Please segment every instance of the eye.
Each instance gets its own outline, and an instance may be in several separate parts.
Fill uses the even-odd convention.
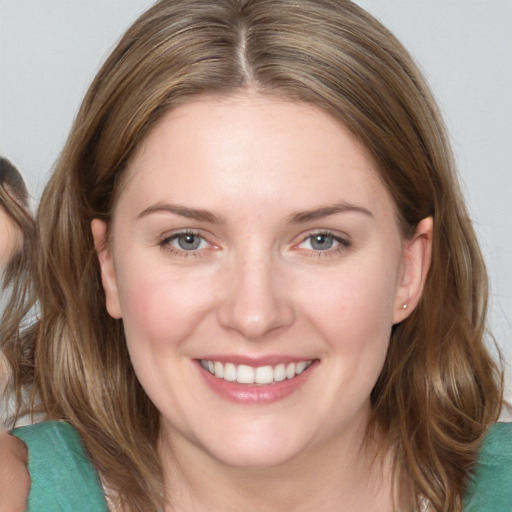
[[[203,245],[207,243],[204,239],[196,234],[188,233],[178,234],[173,236],[170,241],[176,246],[177,245],[179,249],[186,251],[191,251],[203,248]]]
[[[350,241],[338,234],[323,231],[319,232],[311,233],[304,237],[300,243],[295,247],[301,250],[310,251],[312,255],[319,255],[323,254],[328,255],[334,255],[345,250],[351,245]]]
[[[333,236],[326,234],[315,234],[317,235],[312,235],[308,237],[309,243],[312,249],[322,251],[330,249],[334,246],[336,242]]]
[[[184,232],[179,232],[163,238],[159,241],[159,245],[168,252],[183,256],[190,255],[199,255],[204,249],[208,249],[211,245],[204,237],[197,233],[192,231],[186,231]]]

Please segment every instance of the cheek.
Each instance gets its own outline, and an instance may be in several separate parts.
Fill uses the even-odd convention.
[[[355,404],[360,403],[368,397],[382,369],[386,357],[393,321],[394,302],[397,286],[398,268],[384,265],[378,261],[371,265],[355,265],[317,280],[308,286],[309,298],[303,293],[298,300],[303,306],[303,315],[321,336],[325,343],[324,357],[338,378],[332,380],[332,386],[339,386],[340,390],[332,391],[342,396],[352,396]]]
[[[142,265],[138,265],[136,261],[123,266],[131,271],[118,275],[120,299],[124,327],[129,348],[134,345],[141,344],[160,350],[175,348],[176,344],[187,337],[194,329],[200,318],[210,306],[209,301],[212,293],[207,293],[208,281],[192,273],[172,272],[168,271],[160,265],[153,265],[147,261]],[[139,272],[135,271],[136,267],[141,267]]]
[[[327,337],[335,342],[339,339],[353,339],[358,345],[366,339],[370,340],[383,333],[388,334],[392,326],[393,312],[396,290],[396,284],[395,273],[389,269],[387,273],[381,271],[367,272],[368,266],[355,269],[327,275],[321,280],[316,279],[313,284],[297,287],[297,291],[302,297],[297,300],[299,304],[308,305],[304,312],[313,319],[318,327],[322,327],[331,335]],[[308,293],[300,292],[301,288]]]
[[[8,218],[7,218],[5,213],[0,213],[0,273],[7,264],[8,264],[9,260],[19,247],[20,245],[19,232],[15,224]]]

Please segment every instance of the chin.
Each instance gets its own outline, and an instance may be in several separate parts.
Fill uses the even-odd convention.
[[[244,435],[227,435],[222,439],[216,441],[211,439],[203,444],[202,450],[209,452],[211,457],[228,466],[239,468],[267,468],[279,466],[290,461],[304,450],[304,444],[295,442],[289,432],[275,433],[271,434],[262,428],[256,435],[248,435],[247,431]]]
[[[263,469],[277,467],[286,463],[293,459],[299,452],[299,450],[282,449],[285,447],[280,446],[278,447],[269,447],[264,450],[252,447],[246,447],[239,449],[232,447],[227,451],[223,450],[218,450],[211,455],[219,462],[227,466],[240,469]]]

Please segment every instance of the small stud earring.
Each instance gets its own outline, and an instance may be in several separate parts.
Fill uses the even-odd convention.
[[[407,309],[407,304],[403,304],[402,307],[402,309],[405,309],[403,310]]]

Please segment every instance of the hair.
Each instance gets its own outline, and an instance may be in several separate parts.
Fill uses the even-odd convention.
[[[371,395],[372,415],[367,436],[376,436],[395,452],[396,483],[405,475],[416,506],[423,500],[434,511],[459,511],[483,434],[498,417],[501,405],[501,373],[485,347],[485,322],[487,303],[487,280],[485,267],[458,183],[445,128],[429,88],[406,50],[385,27],[349,0],[161,0],[148,10],[128,29],[91,84],[40,203],[37,219],[38,236],[33,251],[30,304],[39,302],[39,318],[26,334],[4,329],[5,349],[20,383],[30,383],[49,419],[66,419],[78,429],[108,491],[129,511],[156,510],[162,505],[160,471],[155,448],[159,427],[158,412],[138,383],[129,359],[121,322],[108,316],[89,224],[94,217],[109,222],[122,182],[123,172],[138,146],[167,111],[203,95],[229,95],[247,87],[261,93],[313,105],[342,122],[371,153],[379,172],[396,205],[398,219],[405,238],[412,236],[420,220],[432,215],[434,222],[432,260],[421,302],[406,320],[393,328],[385,366]],[[21,321],[27,310],[20,307],[16,317]]]
[[[19,327],[16,321],[12,319],[12,312],[25,302],[25,293],[26,273],[28,269],[28,263],[30,256],[30,245],[33,238],[34,222],[29,206],[29,194],[23,179],[16,167],[6,158],[0,156],[0,208],[11,222],[17,234],[18,242],[9,255],[9,259],[3,271],[0,279],[2,299],[4,293],[10,293],[13,289],[17,290],[17,301],[11,301],[2,313],[2,326],[13,328]],[[0,350],[0,399],[7,392],[11,375],[2,352]]]
[[[23,179],[20,173],[14,165],[5,157],[0,157],[0,206],[6,209],[12,216],[16,222],[16,210],[13,206],[15,200],[16,205],[20,205],[27,210],[28,206],[28,200],[29,198],[27,189]]]

